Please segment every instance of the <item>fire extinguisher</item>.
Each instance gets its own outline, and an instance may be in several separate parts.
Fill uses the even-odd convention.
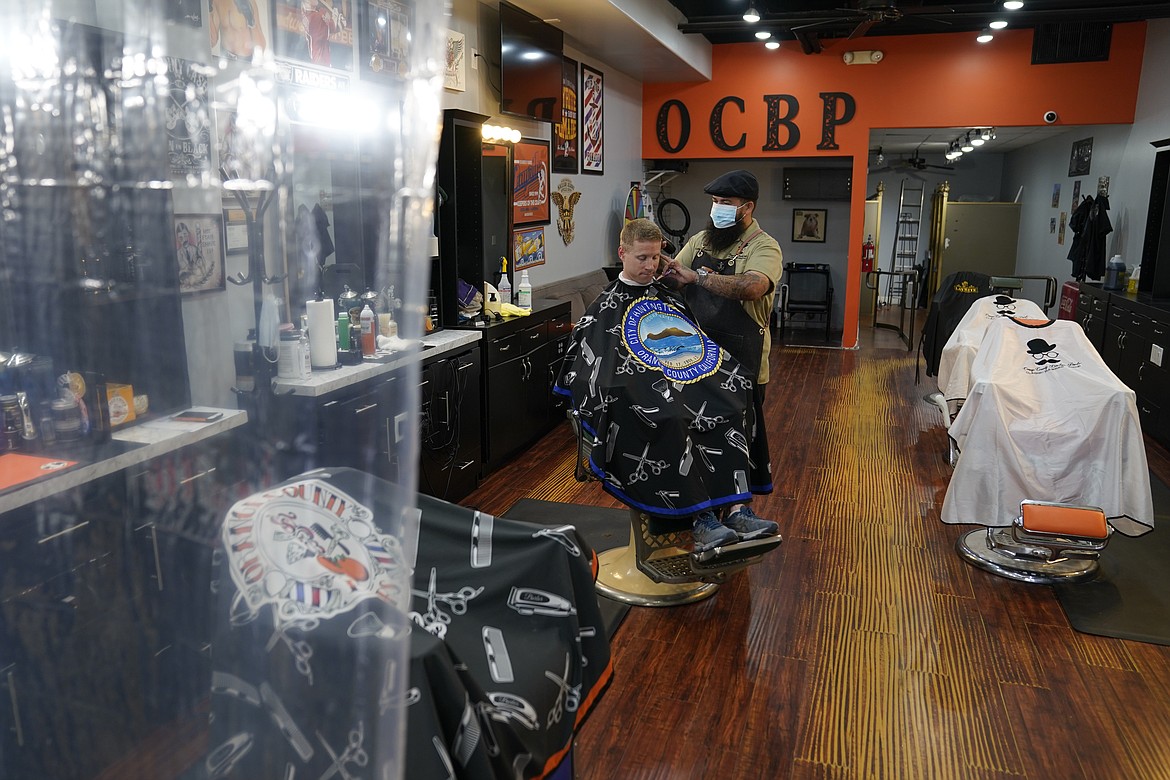
[[[875,246],[871,236],[867,236],[866,242],[862,246],[862,272],[867,273],[874,270],[875,250]]]

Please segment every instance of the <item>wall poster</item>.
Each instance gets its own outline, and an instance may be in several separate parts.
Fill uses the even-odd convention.
[[[532,139],[523,139],[513,145],[513,226],[518,227],[523,225],[546,224],[550,222],[550,200],[549,196],[550,178],[549,164],[550,146],[548,141]]]
[[[169,99],[165,114],[166,120],[169,170],[171,174],[180,176],[205,174],[210,175],[211,113],[209,99],[208,76],[214,70],[204,65],[168,55],[166,59]]]
[[[603,86],[603,74],[582,63],[581,112],[581,167],[583,173],[603,175],[604,169]]]
[[[353,70],[353,44],[354,38],[352,0],[273,0],[274,36],[274,51],[277,56],[320,67]]]
[[[175,214],[174,219],[174,235],[180,293],[185,295],[204,292],[223,291],[226,286],[222,216],[212,214]]]
[[[570,58],[562,57],[562,107],[560,121],[553,126],[553,152],[552,171],[557,173],[578,174],[579,141],[578,132],[578,63]]]
[[[545,231],[543,227],[517,230],[513,232],[513,248],[514,270],[518,271],[545,263]]]

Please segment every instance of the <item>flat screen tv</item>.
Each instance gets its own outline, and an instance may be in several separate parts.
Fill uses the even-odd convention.
[[[560,29],[505,1],[501,0],[499,7],[501,51],[501,113],[552,123],[560,121],[561,106],[563,33]]]

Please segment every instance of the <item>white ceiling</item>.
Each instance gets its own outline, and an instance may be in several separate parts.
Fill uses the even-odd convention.
[[[950,127],[946,128],[873,129],[870,136],[870,149],[874,150],[880,147],[886,156],[910,155],[918,153],[922,156],[944,155],[950,143],[967,134],[971,127]],[[980,149],[987,152],[1004,153],[1044,141],[1069,131],[1070,127],[1063,125],[1030,127],[995,127],[995,140],[989,141]]]

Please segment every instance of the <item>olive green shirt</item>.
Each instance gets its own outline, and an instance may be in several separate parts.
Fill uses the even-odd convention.
[[[761,299],[750,301],[740,301],[746,312],[763,330],[763,353],[761,357],[758,384],[766,384],[769,380],[769,357],[771,342],[771,320],[775,291],[782,274],[782,252],[776,240],[765,232],[754,236],[740,252],[740,242],[760,230],[758,222],[754,218],[736,243],[719,252],[714,251],[706,247],[706,230],[692,237],[676,256],[678,263],[690,268],[698,249],[704,249],[708,255],[719,260],[731,258],[734,253],[739,252],[735,257],[734,274],[742,274],[749,270],[758,272],[766,276],[771,282],[770,290]]]

